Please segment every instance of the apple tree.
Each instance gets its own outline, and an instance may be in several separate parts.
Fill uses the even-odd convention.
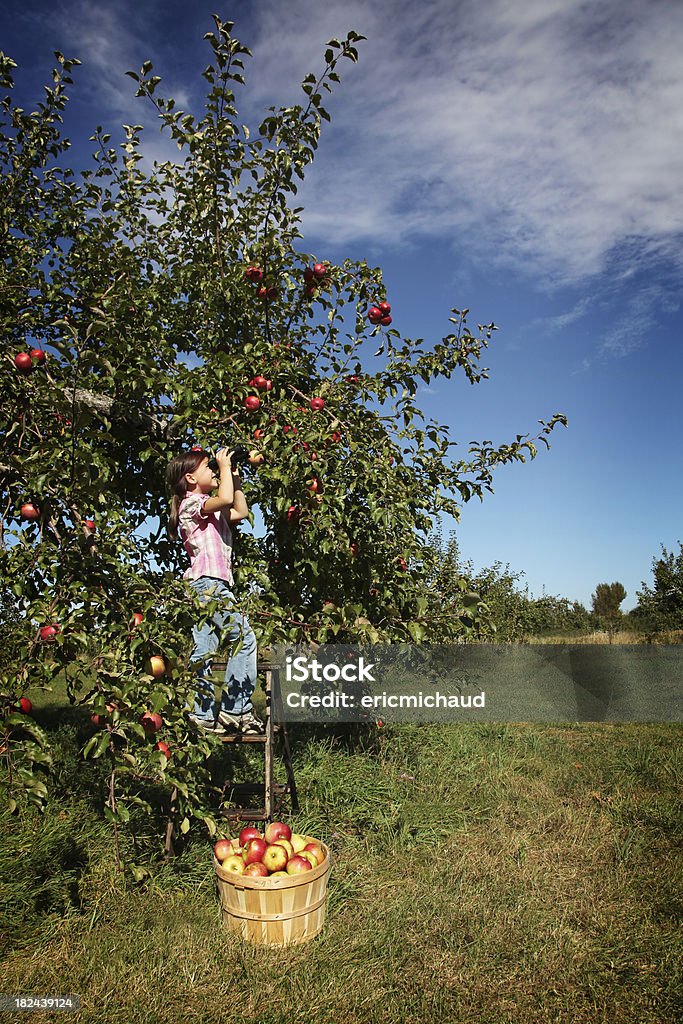
[[[445,336],[429,344],[401,337],[399,303],[390,303],[380,269],[359,258],[336,261],[305,251],[296,189],[314,158],[326,112],[324,98],[339,82],[341,65],[357,60],[358,33],[328,43],[320,72],[304,78],[300,104],[270,109],[252,130],[241,124],[236,103],[249,51],[232,34],[232,24],[215,17],[207,36],[206,105],[196,113],[179,110],[149,62],[130,75],[143,108],[155,114],[171,147],[167,161],[146,161],[143,125],[124,125],[118,145],[101,125],[92,131],[92,166],[73,168],[62,122],[78,61],[58,54],[51,84],[31,112],[13,100],[13,60],[0,57],[0,229],[4,259],[0,269],[0,321],[5,341],[0,377],[2,576],[13,638],[0,655],[0,687],[9,708],[25,692],[65,679],[69,698],[92,715],[93,731],[83,754],[109,761],[106,811],[118,839],[126,822],[151,810],[150,791],[166,801],[175,790],[180,832],[200,818],[213,830],[216,799],[206,765],[217,739],[189,731],[185,713],[193,688],[190,628],[203,614],[183,579],[184,553],[166,535],[165,469],[172,456],[192,446],[244,445],[252,452],[243,487],[264,528],[236,537],[236,587],[261,645],[284,641],[461,642],[477,624],[478,602],[464,576],[448,580],[455,600],[444,601],[428,533],[445,513],[457,518],[460,504],[491,490],[495,467],[531,457],[563,416],[555,414],[534,437],[519,435],[507,444],[471,443],[466,458],[454,458],[450,430],[419,409],[419,386],[460,373],[473,385],[487,375],[480,361],[496,325],[469,326],[467,309],[451,309]],[[32,750],[22,778],[29,789],[49,757],[44,735],[13,712],[1,726],[9,770]]]

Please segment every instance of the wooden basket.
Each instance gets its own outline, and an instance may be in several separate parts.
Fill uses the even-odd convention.
[[[326,854],[324,862],[307,872],[278,878],[242,876],[226,871],[214,856],[214,861],[221,902],[223,923],[225,927],[251,943],[272,946],[280,946],[308,942],[322,931],[325,918],[327,883],[331,868],[330,852],[325,844],[320,843]],[[304,837],[310,842],[321,842],[309,837]]]

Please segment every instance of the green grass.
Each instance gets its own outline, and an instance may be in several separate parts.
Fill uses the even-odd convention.
[[[158,867],[152,880],[139,887],[126,882],[115,872],[110,833],[101,816],[99,767],[78,762],[78,748],[89,726],[54,700],[36,713],[57,738],[58,752],[54,794],[46,814],[3,819],[0,850],[1,992],[80,995],[79,1021],[258,1021],[264,1024],[398,1023],[437,1018],[471,1024],[530,1024],[534,1022],[663,1024],[680,1020],[682,823],[679,797],[683,770],[681,725],[501,725],[401,726],[376,732],[300,729],[291,738],[302,809],[291,825],[328,841],[335,855],[324,934],[305,946],[268,951],[242,942],[222,929],[207,837],[194,834],[176,862]]]

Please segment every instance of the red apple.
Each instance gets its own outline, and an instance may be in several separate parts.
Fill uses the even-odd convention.
[[[171,758],[171,750],[167,743],[160,741],[155,744],[155,749],[161,752],[165,755],[167,760]]]
[[[43,365],[46,361],[46,354],[42,349],[38,348],[31,349],[29,354],[32,361],[39,365]]]
[[[30,373],[33,367],[33,363],[30,354],[27,352],[20,352],[14,358],[14,362],[16,367],[21,373],[26,374]]]
[[[251,383],[260,390],[267,390],[269,382],[266,378],[261,375],[257,375]]]
[[[255,411],[259,409],[261,404],[258,396],[250,395],[245,398],[243,403],[245,408],[249,411]]]
[[[84,522],[84,526],[88,529],[94,532],[96,529],[96,525],[94,519],[85,519]]]
[[[92,724],[99,728],[103,728],[106,724],[106,717],[103,715],[97,713],[93,713],[90,717]]]
[[[402,557],[398,559],[398,564],[401,571],[406,571],[408,567],[407,561]]]
[[[313,268],[306,268],[304,271],[304,281],[310,284],[313,280],[315,276]]]
[[[352,542],[349,547],[349,550],[352,556],[352,557],[356,557],[359,551],[359,547],[356,542]]]
[[[263,857],[262,862],[269,872],[277,871],[285,869],[288,861],[288,855],[285,849],[280,844],[268,845]]]
[[[388,327],[392,322],[392,316],[387,314],[381,318],[380,322],[382,326]]]
[[[327,270],[324,264],[320,263],[316,263],[313,268],[313,273],[318,280],[322,279],[326,276]]]
[[[273,300],[277,298],[278,294],[278,288],[275,286],[269,286],[267,289],[267,297],[269,300]]]
[[[320,865],[315,855],[309,851],[305,850],[298,856],[300,856],[308,861],[312,868],[316,868]]]
[[[318,864],[321,864],[325,859],[325,852],[320,843],[313,842],[306,845],[303,852],[310,852],[316,859]]]
[[[347,376],[345,379],[347,383],[352,384],[356,384],[360,381],[359,380],[358,376],[354,374],[354,375]]]
[[[239,843],[240,847],[244,847],[250,840],[263,838],[258,829],[252,826],[247,826],[242,829],[239,834]]]
[[[286,823],[280,822],[272,822],[266,827],[265,834],[265,838],[268,844],[272,844],[281,839],[290,840],[291,836],[291,829]]]
[[[391,310],[391,305],[385,301],[380,303],[378,307],[380,312],[384,316],[390,314]]]
[[[314,493],[318,493],[321,487],[320,480],[316,477],[311,479],[308,485],[309,490],[310,490]]]
[[[22,713],[27,714],[31,714],[33,707],[32,702],[27,697],[21,697],[19,701],[19,709]]]
[[[20,513],[22,519],[28,521],[34,521],[40,517],[40,511],[33,503],[25,503],[21,506]]]
[[[217,841],[212,849],[217,860],[222,861],[226,860],[228,857],[233,855],[232,845],[230,840],[224,838]]]
[[[296,855],[287,862],[286,872],[290,875],[312,870],[312,866],[307,859],[300,855]]]
[[[139,612],[135,612],[132,617],[134,626],[139,626],[143,621],[144,617],[143,613]]]
[[[260,283],[263,278],[263,271],[256,266],[251,265],[247,269],[244,276],[247,280],[253,283]]]
[[[261,862],[268,845],[264,839],[259,837],[251,839],[245,844],[242,855],[245,865]]]
[[[251,877],[267,877],[269,873],[267,868],[262,862],[251,862],[244,868],[244,875]]]
[[[227,857],[222,863],[222,868],[226,871],[239,875],[245,874],[245,866],[240,856],[234,854]]]
[[[309,404],[310,409],[314,411],[320,411],[325,407],[325,403],[323,399],[319,397],[314,397]]]
[[[368,318],[370,322],[374,324],[378,323],[381,319],[382,315],[381,310],[376,306],[372,306],[368,313]]]
[[[286,516],[287,520],[295,524],[299,522],[300,516],[300,510],[296,506],[292,505],[287,511]]]
[[[51,624],[50,625],[46,625],[40,628],[39,634],[41,641],[48,641],[53,639],[61,629],[58,624]]]
[[[162,728],[163,724],[163,720],[160,714],[147,711],[140,716],[139,721],[145,731],[148,735],[152,735]]]
[[[254,436],[257,441],[260,441],[264,434],[265,434],[265,430],[261,430],[260,426],[259,429],[254,431]]]
[[[341,435],[338,431],[334,431],[331,435],[330,440],[334,443],[339,443],[341,440]]]

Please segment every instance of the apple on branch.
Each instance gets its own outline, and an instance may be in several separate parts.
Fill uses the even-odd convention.
[[[37,520],[40,516],[40,510],[32,503],[29,502],[22,504],[20,511],[21,518],[26,521],[32,521]]]

